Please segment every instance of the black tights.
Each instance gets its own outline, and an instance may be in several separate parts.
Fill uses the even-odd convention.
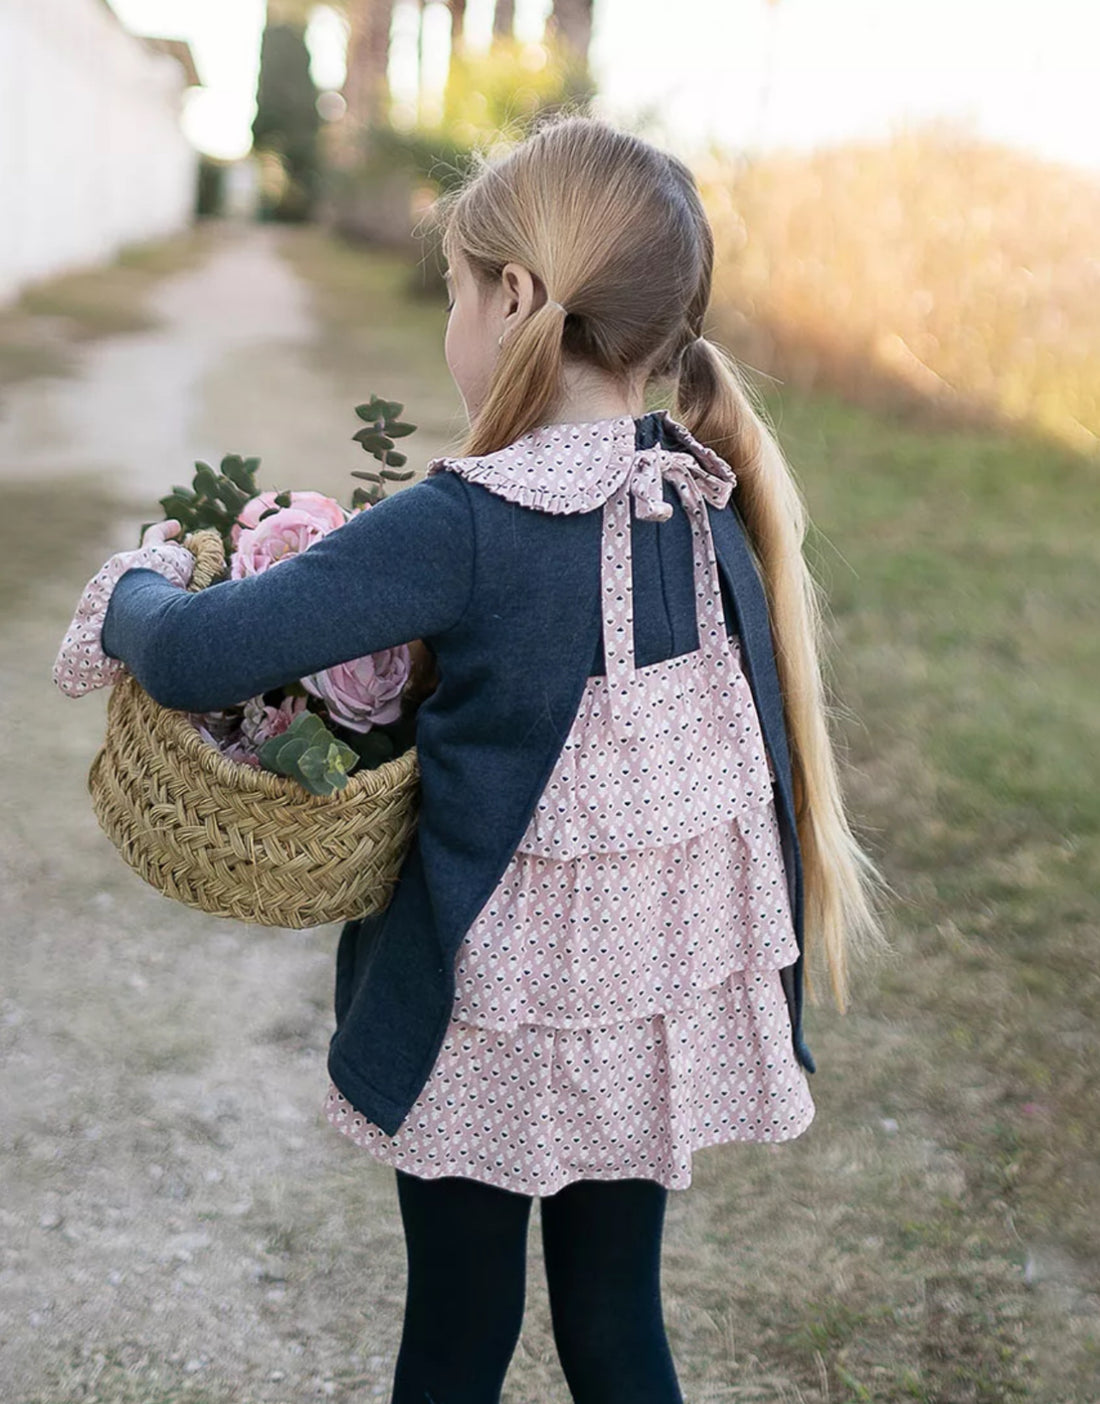
[[[520,1333],[524,1313],[527,1233],[532,1197],[463,1177],[420,1178],[395,1170],[406,1243],[408,1268],[406,1308],[391,1404],[496,1404]],[[574,1404],[683,1404],[664,1328],[660,1291],[660,1252],[667,1190],[655,1181],[637,1180],[581,1180],[541,1199],[542,1239],[555,1343]]]

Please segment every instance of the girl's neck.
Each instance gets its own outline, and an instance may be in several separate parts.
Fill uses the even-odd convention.
[[[644,380],[636,379],[627,387],[610,377],[594,371],[589,367],[579,367],[567,361],[563,368],[564,392],[549,410],[548,421],[556,423],[582,423],[625,416],[638,417],[645,413],[644,392]]]

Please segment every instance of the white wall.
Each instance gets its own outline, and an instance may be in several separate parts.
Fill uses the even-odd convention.
[[[170,234],[188,225],[193,211],[197,156],[180,131],[179,114],[185,79],[179,62],[150,51],[124,29],[102,0],[0,0],[0,303],[11,299],[25,283],[112,258],[123,245]]]

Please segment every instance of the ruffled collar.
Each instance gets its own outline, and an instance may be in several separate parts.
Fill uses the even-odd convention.
[[[510,501],[549,513],[581,513],[601,507],[646,455],[658,461],[665,454],[688,461],[693,474],[707,481],[708,497],[723,504],[738,479],[727,462],[700,442],[665,410],[656,410],[641,418],[654,420],[658,432],[657,445],[651,449],[636,449],[637,420],[629,415],[579,423],[561,423],[536,427],[505,448],[486,455],[436,458],[427,463],[426,475],[451,470]],[[678,445],[677,449],[664,447],[662,439]]]

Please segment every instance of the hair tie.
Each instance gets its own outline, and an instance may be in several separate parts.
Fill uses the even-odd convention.
[[[547,299],[547,306],[555,307],[562,311],[565,316],[569,315],[567,310],[560,302],[551,299]],[[498,347],[502,347],[504,340],[503,332],[498,339]]]

